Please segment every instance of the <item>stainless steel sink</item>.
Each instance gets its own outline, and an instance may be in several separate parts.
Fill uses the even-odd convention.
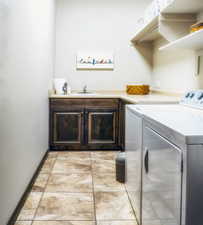
[[[87,91],[87,86],[86,84],[83,88],[83,90],[76,93],[73,93],[73,95],[95,95],[96,93],[89,91]]]
[[[79,92],[75,93],[70,94],[72,95],[96,95],[96,93],[92,92]]]
[[[88,94],[86,95],[91,94],[96,94],[93,92],[84,92],[80,91],[82,92],[77,92],[77,94]]]

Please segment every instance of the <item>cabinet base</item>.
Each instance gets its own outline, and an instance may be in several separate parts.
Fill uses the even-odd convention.
[[[116,146],[98,145],[96,146],[82,146],[78,147],[72,146],[50,146],[49,150],[52,151],[74,151],[72,150],[77,151],[90,151],[88,150],[97,151],[105,150],[108,151],[120,151],[118,150],[122,151],[123,150],[122,147]]]

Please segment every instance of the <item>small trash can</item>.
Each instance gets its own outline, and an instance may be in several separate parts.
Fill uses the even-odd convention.
[[[125,152],[120,152],[117,154],[116,161],[116,179],[118,182],[125,183]]]

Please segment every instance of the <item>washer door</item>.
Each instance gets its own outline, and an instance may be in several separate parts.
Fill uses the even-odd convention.
[[[157,133],[150,128],[144,126],[143,135],[143,150],[144,148],[143,157],[143,167],[142,171],[143,177],[142,217],[142,225],[180,225],[181,219],[181,200],[182,178],[182,155],[181,150]]]

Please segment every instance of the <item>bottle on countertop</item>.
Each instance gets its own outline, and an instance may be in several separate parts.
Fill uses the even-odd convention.
[[[66,92],[64,91],[66,88],[66,83],[67,83],[66,79],[62,78],[55,78],[53,82],[54,86],[55,93],[58,95],[62,95]]]
[[[71,89],[70,84],[69,86],[67,82],[65,82],[63,87],[63,91],[64,93],[62,94],[66,95],[70,95],[71,93]]]

